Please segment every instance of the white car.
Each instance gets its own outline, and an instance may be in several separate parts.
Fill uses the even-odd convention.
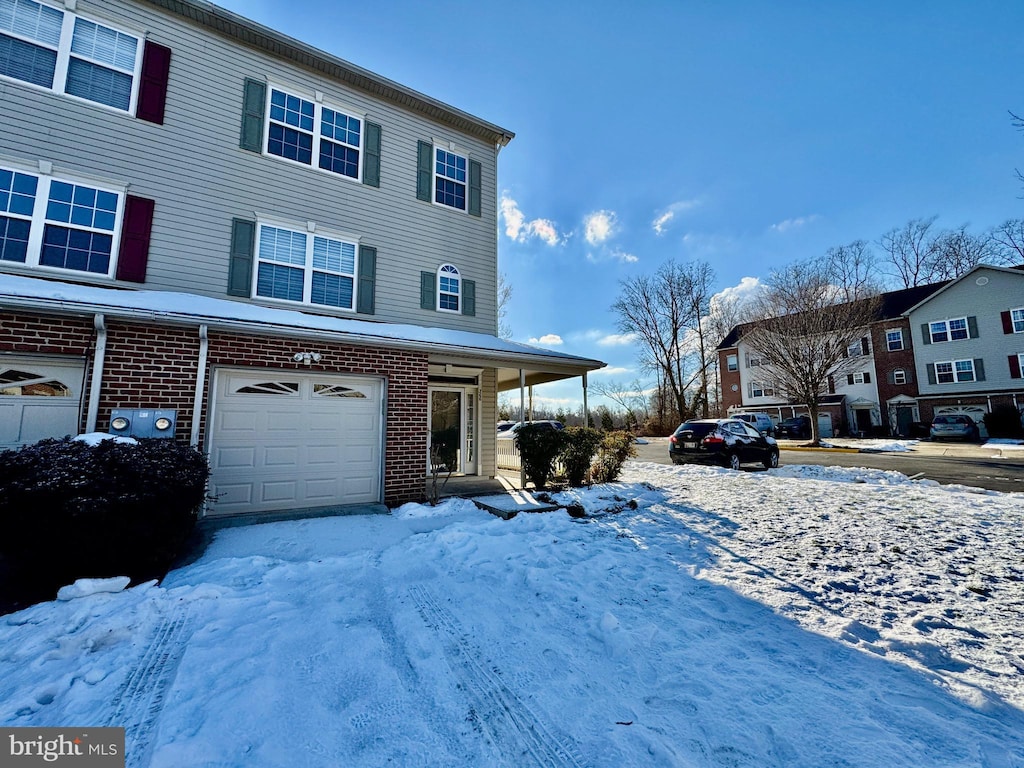
[[[752,426],[764,435],[774,436],[775,425],[771,418],[765,413],[741,413],[732,415],[731,418],[743,421]]]

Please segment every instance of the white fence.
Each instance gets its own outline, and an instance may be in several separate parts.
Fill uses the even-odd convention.
[[[500,470],[509,470],[520,471],[521,467],[521,458],[514,439],[499,439],[495,441],[497,445],[496,456],[496,467]],[[563,475],[566,471],[561,461],[556,460],[553,467],[555,475]]]

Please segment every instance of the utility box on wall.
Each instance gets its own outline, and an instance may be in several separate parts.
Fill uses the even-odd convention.
[[[154,437],[159,438],[173,438],[175,433],[176,419],[176,409],[112,409],[109,432],[110,434],[140,438]]]

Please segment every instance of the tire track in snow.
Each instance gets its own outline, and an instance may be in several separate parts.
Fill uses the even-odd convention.
[[[573,745],[544,725],[523,701],[503,682],[499,668],[483,662],[481,653],[453,615],[440,605],[429,591],[421,586],[411,586],[408,592],[425,623],[441,637],[443,650],[453,671],[472,700],[474,718],[487,731],[510,765],[517,766],[534,765],[546,768],[582,768],[584,761]]]
[[[115,697],[113,711],[106,725],[125,728],[125,768],[143,768],[149,765],[152,751],[154,733],[165,699],[184,651],[184,644],[191,631],[191,612],[187,606],[179,605],[158,626],[145,652],[131,671]]]

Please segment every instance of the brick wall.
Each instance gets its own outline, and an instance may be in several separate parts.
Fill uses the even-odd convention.
[[[384,502],[391,505],[424,500],[427,446],[427,353],[365,347],[299,339],[265,337],[210,331],[200,436],[205,439],[212,366],[290,370],[314,373],[371,375],[385,378],[388,404],[385,432]],[[176,438],[189,440],[200,344],[198,328],[108,321],[103,387],[100,395],[97,430],[107,430],[112,408],[133,407],[173,408],[178,412]],[[24,313],[0,313],[0,351],[28,354],[72,355],[92,359],[96,347],[92,318],[60,318]],[[296,351],[317,351],[322,355],[320,361],[307,366],[292,360]],[[82,422],[91,384],[91,365],[87,365]]]
[[[728,415],[730,407],[741,406],[743,393],[741,387],[738,356],[738,350],[734,347],[719,351],[719,367],[721,384],[722,416]],[[731,355],[737,356],[737,371],[728,371],[727,358]]]
[[[887,401],[901,394],[911,397],[917,397],[918,393],[912,340],[908,321],[904,318],[875,323],[871,329],[871,342],[874,353],[875,371],[879,401],[882,410],[884,423],[888,424],[886,413],[886,405]],[[886,332],[898,328],[903,329],[903,350],[889,352],[887,344]],[[905,370],[909,381],[902,385],[892,384],[892,373],[898,369]]]

